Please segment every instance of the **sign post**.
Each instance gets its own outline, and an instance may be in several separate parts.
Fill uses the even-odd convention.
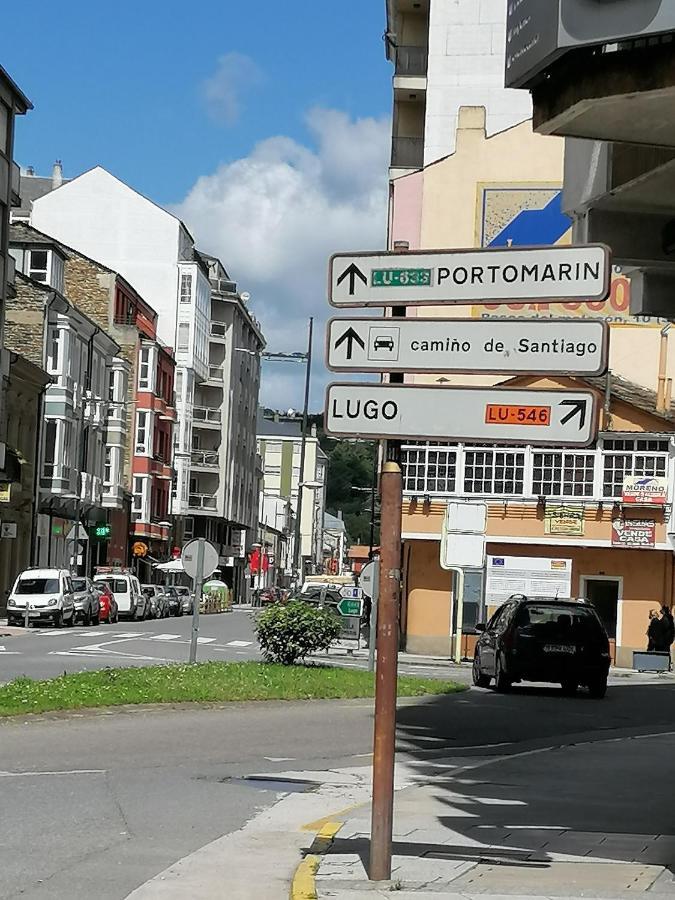
[[[184,546],[181,557],[185,572],[193,579],[194,587],[194,595],[191,639],[189,657],[189,663],[196,663],[199,629],[199,612],[204,579],[212,574],[218,565],[219,557],[217,549],[202,537],[189,542]]]
[[[368,671],[372,672],[375,668],[375,656],[377,625],[377,612],[379,593],[379,584],[380,562],[379,557],[375,557],[372,561],[365,566],[362,570],[359,577],[359,584],[365,596],[369,597],[371,601],[370,618],[369,648],[368,665]]]

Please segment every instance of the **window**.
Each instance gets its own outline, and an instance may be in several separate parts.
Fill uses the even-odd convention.
[[[184,539],[191,539],[194,534],[194,517],[186,517],[184,520]]]
[[[190,325],[187,323],[179,323],[178,329],[177,350],[182,351],[186,351],[189,349],[190,341]]]
[[[190,303],[192,296],[192,277],[191,273],[181,273],[180,280],[180,303]]]
[[[533,452],[533,484],[532,491],[536,496],[555,497],[592,497],[594,493],[594,469],[595,455],[591,453]]]
[[[49,331],[48,348],[48,357],[47,366],[49,374],[59,374],[60,358],[60,351],[61,335],[59,329],[55,327],[51,327]]]
[[[48,250],[30,250],[28,277],[43,283],[48,283]]]
[[[456,475],[457,453],[456,448],[441,448],[430,445],[421,445],[407,450],[404,466],[404,478],[405,490],[422,494],[429,493],[450,493],[456,490]]]
[[[0,101],[0,151],[7,156],[9,155],[11,130],[11,116],[9,107],[4,102]]]
[[[109,445],[105,447],[104,470],[104,483],[109,486],[112,482],[112,449]]]
[[[142,517],[143,509],[143,497],[144,483],[145,479],[140,477],[135,477],[133,480],[133,492],[132,513],[132,517],[136,520]]]
[[[144,455],[149,454],[149,450],[150,444],[149,440],[150,414],[145,411],[137,411],[136,436],[136,454]]]
[[[466,450],[465,457],[464,492],[468,494],[522,494],[524,489],[524,473],[525,451],[481,449]]]
[[[603,496],[608,498],[621,497],[625,478],[632,475],[666,477],[669,439],[646,439],[607,439],[603,440],[604,458],[603,483]]]
[[[64,264],[62,258],[55,253],[51,254],[52,269],[50,285],[62,294],[64,291]]]
[[[138,389],[141,390],[150,390],[150,347],[142,347],[139,354],[139,366]]]
[[[45,478],[53,478],[55,470],[56,441],[57,427],[57,422],[51,419],[46,421],[44,453],[44,465],[43,470]]]

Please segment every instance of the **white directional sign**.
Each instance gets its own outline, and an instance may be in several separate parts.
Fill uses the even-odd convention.
[[[598,375],[606,372],[609,328],[602,320],[545,320],[517,319],[511,320],[395,318],[330,319],[327,329],[327,366],[334,371],[386,372],[579,374]]]
[[[328,386],[325,421],[327,433],[339,437],[442,440],[582,447],[588,446],[597,436],[597,401],[594,392],[496,387],[449,387],[418,385],[365,384],[333,384]]]
[[[340,590],[340,597],[344,598],[353,599],[357,600],[362,598],[363,594],[363,591],[361,587],[353,585],[344,585]]]
[[[489,248],[470,250],[417,251],[401,253],[361,253],[332,255],[329,266],[329,302],[336,307],[454,304],[476,304],[496,302],[570,300],[600,301],[608,297],[611,271],[609,249],[603,245],[551,246],[529,248]]]

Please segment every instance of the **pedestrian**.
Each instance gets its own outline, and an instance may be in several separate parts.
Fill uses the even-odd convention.
[[[662,635],[661,648],[662,652],[666,652],[670,655],[670,649],[672,644],[675,639],[675,621],[672,613],[669,607],[663,605],[661,608],[661,621]]]
[[[647,651],[656,651],[659,647],[661,643],[661,639],[662,625],[659,616],[659,611],[655,609],[651,609],[649,612],[649,623],[647,632],[648,642]]]

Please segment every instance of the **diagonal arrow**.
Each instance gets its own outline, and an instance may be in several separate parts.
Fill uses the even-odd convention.
[[[578,429],[581,430],[584,426],[586,418],[587,408],[587,400],[565,400],[558,405],[563,406],[568,406],[572,408],[561,420],[561,424],[563,425],[572,420],[577,414],[579,417],[579,424]]]
[[[351,360],[353,347],[354,343],[357,343],[361,348],[365,350],[365,343],[353,327],[350,326],[336,342],[334,348],[337,350],[345,341],[347,344],[346,356],[347,360]]]
[[[350,296],[353,296],[355,291],[355,283],[357,276],[367,287],[367,279],[363,272],[357,267],[355,263],[351,263],[339,277],[337,281],[338,286],[349,276],[349,292]]]

